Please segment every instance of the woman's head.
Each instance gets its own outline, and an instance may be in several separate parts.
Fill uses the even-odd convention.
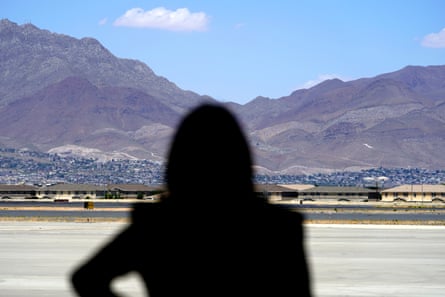
[[[250,151],[246,140],[237,121],[231,113],[224,107],[217,105],[204,104],[191,111],[182,121],[175,135],[170,150],[166,174],[168,189],[173,196],[192,195],[196,197],[201,196],[229,195],[235,191],[239,194],[250,195],[252,191],[252,166]]]

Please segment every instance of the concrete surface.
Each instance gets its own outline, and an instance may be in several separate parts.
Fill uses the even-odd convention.
[[[306,245],[313,283],[313,297],[368,296],[401,296],[406,297],[415,296],[442,297],[445,290],[445,256],[445,226],[342,225],[316,225],[305,225],[306,235]],[[71,271],[114,234],[124,227],[126,223],[24,222],[5,222],[0,223],[0,293],[1,297],[50,296],[65,297],[74,296],[68,280]],[[114,287],[121,292],[125,292],[125,296],[144,296],[144,290],[137,275],[133,274],[115,282]]]
[[[319,297],[361,296],[404,297],[433,297],[445,296],[445,259],[444,255],[445,247],[445,226],[361,225],[309,225],[306,231],[308,259],[312,272],[314,296]]]

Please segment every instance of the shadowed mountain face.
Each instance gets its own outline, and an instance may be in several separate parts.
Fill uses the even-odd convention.
[[[72,144],[85,147],[98,148],[105,151],[114,151],[142,157],[157,148],[164,149],[174,126],[180,117],[179,113],[151,96],[136,89],[120,87],[106,87],[98,88],[85,79],[76,77],[69,77],[58,83],[46,87],[29,97],[17,100],[5,106],[1,111],[0,126],[1,136],[25,143],[31,143],[43,150],[49,150],[56,147]]]
[[[109,154],[129,158],[162,159],[165,155],[173,132],[180,118],[189,110],[201,102],[215,102],[212,98],[181,89],[166,79],[158,76],[146,65],[138,61],[116,58],[96,40],[89,38],[77,39],[39,29],[29,24],[21,26],[3,19],[0,23],[0,134],[0,145],[6,147],[25,147],[45,151],[81,151],[85,154],[91,149],[97,149]],[[288,96],[275,99],[259,97],[244,105],[225,103],[241,121],[249,138],[258,172],[309,173],[333,170],[348,170],[375,167],[419,167],[436,169],[445,167],[445,66],[409,67],[374,77],[345,82],[337,79],[329,80],[309,89],[297,90]]]

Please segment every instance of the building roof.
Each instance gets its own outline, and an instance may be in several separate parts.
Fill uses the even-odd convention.
[[[56,184],[43,187],[38,190],[42,191],[46,191],[44,190],[53,191],[102,191],[107,190],[105,186],[94,185],[90,184],[71,184],[59,183],[61,184]]]
[[[140,184],[111,184],[106,187],[110,190],[117,190],[125,192],[139,192],[158,191],[163,190],[164,188],[160,186],[151,186]]]
[[[299,191],[301,192],[306,193],[366,193],[375,192],[375,190],[367,188],[359,187],[339,186],[318,186],[310,188],[303,190]]]
[[[308,189],[315,187],[315,185],[309,184],[279,184],[279,186],[283,187],[297,191],[300,191]]]
[[[434,185],[430,184],[416,185],[412,185],[404,184],[406,185],[402,185],[384,190],[383,193],[408,192],[415,192],[420,193],[424,192],[433,193],[445,193],[445,185]]]
[[[274,184],[255,184],[254,187],[254,191],[257,192],[273,192],[277,193],[284,192],[295,192],[297,191],[286,187]]]
[[[34,186],[29,185],[25,185],[19,184],[21,185],[0,184],[0,192],[17,191],[35,191],[37,188]]]

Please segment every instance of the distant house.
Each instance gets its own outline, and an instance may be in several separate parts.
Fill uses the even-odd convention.
[[[37,198],[42,198],[59,200],[82,199],[90,199],[103,198],[106,191],[106,187],[102,186],[93,185],[87,184],[66,184],[62,183],[43,187],[37,189],[36,194]]]
[[[310,189],[315,187],[314,185],[308,184],[280,184],[282,185],[277,185],[279,186],[287,189],[288,190],[282,192],[281,199],[282,200],[294,200],[299,198],[300,197],[299,193],[302,191]]]
[[[277,201],[282,200],[283,195],[284,196],[293,196],[297,197],[298,196],[297,191],[273,184],[255,184],[254,186],[254,190],[257,196],[268,200],[269,201]]]
[[[254,186],[255,192],[263,197],[267,198],[267,200],[272,202],[276,201],[287,200],[293,200],[298,199],[299,195],[299,191],[307,189],[314,187],[313,185],[303,184],[282,184],[278,185],[274,184],[255,184]]]
[[[26,199],[35,198],[36,194],[36,187],[28,185],[9,185],[1,184],[0,187],[0,198],[3,199],[10,199],[15,198]]]
[[[151,186],[140,184],[112,184],[107,186],[107,195],[111,195],[111,197],[121,198],[140,199],[151,197],[160,193],[164,191],[163,188],[156,186]]]
[[[332,186],[318,186],[299,191],[299,200],[318,201],[349,201],[362,202],[372,200],[378,200],[379,196],[376,190],[360,187],[354,187]]]
[[[113,199],[117,198],[124,199],[128,199],[145,198],[156,194],[162,192],[162,189],[158,187],[149,186],[138,184],[115,184],[104,186],[85,184],[66,184],[62,183],[43,187],[36,190],[36,198],[43,198],[59,200],[84,199],[100,199],[104,198]]]
[[[382,201],[392,202],[396,201],[417,202],[433,202],[438,201],[445,202],[445,185],[403,185],[382,191]]]
[[[255,184],[255,191],[257,194],[267,198],[271,202],[291,200],[308,201],[318,201],[322,202],[337,201],[350,201],[361,202],[373,200],[380,200],[380,194],[374,189],[359,187],[327,186],[317,186],[305,184],[296,184],[288,185],[284,184],[280,185],[268,184]]]

